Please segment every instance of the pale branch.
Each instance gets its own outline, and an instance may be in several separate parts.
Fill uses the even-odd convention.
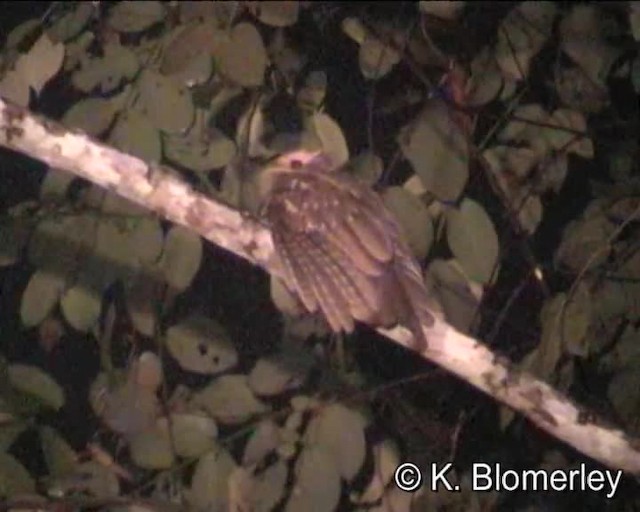
[[[217,245],[263,268],[272,275],[281,275],[275,259],[269,230],[256,219],[198,193],[167,168],[146,163],[139,159],[122,153],[79,132],[67,129],[54,122],[35,115],[0,99],[0,145],[15,150],[86,179],[192,230]],[[524,415],[540,428],[571,445],[578,450],[610,467],[622,469],[640,475],[640,441],[629,437],[621,430],[605,426],[591,415],[545,383],[513,367],[509,361],[495,354],[479,341],[460,333],[444,321],[438,319],[433,327],[424,329],[430,346],[420,354]],[[380,330],[383,334],[406,347],[411,346],[411,333],[399,327],[391,330]]]

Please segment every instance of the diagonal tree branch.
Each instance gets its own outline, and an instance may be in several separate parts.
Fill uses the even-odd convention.
[[[196,192],[166,167],[148,164],[137,158],[124,154],[77,131],[69,130],[54,122],[35,115],[0,99],[0,145],[15,150],[86,179],[192,230],[213,243],[263,268],[272,275],[282,275],[273,256],[273,248],[269,230],[256,219]],[[434,327],[424,329],[430,345],[420,356],[439,365],[498,400],[520,412],[540,428],[607,466],[628,471],[640,475],[640,440],[630,438],[621,430],[606,426],[548,385],[514,368],[509,361],[495,354],[480,342],[459,332],[442,320],[437,320]],[[380,330],[383,334],[407,348],[412,336],[403,327],[390,330]]]

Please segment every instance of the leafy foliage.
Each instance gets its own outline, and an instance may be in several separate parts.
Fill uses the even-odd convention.
[[[390,17],[372,10],[318,2],[122,2],[107,5],[101,2],[55,3],[46,16],[19,23],[6,38],[0,58],[0,95],[16,104],[53,112],[50,98],[63,98],[61,121],[149,162],[168,164],[203,192],[255,213],[261,162],[295,147],[322,151],[338,167],[377,188],[402,227],[414,255],[423,266],[434,306],[459,330],[475,333],[525,356],[520,365],[564,389],[587,388],[575,368],[584,364],[588,381],[604,378],[606,386],[591,399],[606,401],[628,430],[637,433],[640,388],[637,384],[640,259],[638,255],[638,141],[624,129],[611,136],[611,125],[638,126],[639,109],[623,113],[612,83],[623,83],[632,98],[640,92],[638,45],[640,28],[638,3],[561,5],[551,2],[520,2],[497,14],[479,14],[466,2],[421,2]],[[368,406],[361,388],[381,381],[367,374],[367,359],[338,339],[314,353],[301,340],[325,338],[326,325],[306,313],[279,280],[271,280],[271,297],[284,326],[281,344],[273,349],[248,349],[223,316],[214,320],[188,300],[204,272],[215,286],[226,272],[211,262],[200,239],[183,228],[171,227],[119,197],[50,168],[40,185],[39,194],[7,210],[0,224],[0,264],[32,270],[15,309],[25,330],[35,330],[41,349],[50,353],[73,336],[94,344],[102,365],[91,386],[89,399],[103,442],[78,453],[51,425],[38,428],[46,467],[39,475],[11,449],[40,412],[70,408],[66,391],[42,366],[1,360],[0,376],[0,498],[35,493],[37,477],[49,496],[111,498],[135,487],[131,495],[178,501],[201,510],[316,510],[408,510],[413,506],[431,510],[494,509],[499,494],[471,495],[464,467],[455,473],[464,492],[446,497],[425,490],[416,497],[399,492],[391,482],[396,465],[407,457],[429,462],[448,459],[442,450],[458,430],[430,401],[385,432],[381,402],[399,415],[412,399],[389,400],[384,388]],[[518,296],[513,276],[527,284],[527,295],[544,295],[539,316],[540,337],[534,349],[512,342],[504,320]],[[591,191],[587,207],[558,229],[554,254],[538,256],[532,248],[557,220],[558,201],[571,199],[570,180],[586,182],[589,165]],[[364,90],[357,122],[349,121],[347,91]],[[531,463],[564,468],[570,461],[560,456]],[[508,288],[508,296],[493,311],[495,291]],[[422,451],[414,445],[432,435],[434,445]],[[503,428],[513,417],[503,410]],[[472,27],[488,26],[490,37]],[[419,423],[419,435],[406,432]],[[528,263],[514,271],[519,258]]]

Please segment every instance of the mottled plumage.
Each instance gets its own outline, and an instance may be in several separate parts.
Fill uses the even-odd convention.
[[[426,347],[426,341],[421,324],[428,326],[433,323],[421,272],[401,234],[400,228],[377,194],[364,184],[343,173],[332,172],[324,158],[307,152],[295,152],[280,157],[269,171],[273,173],[262,210],[271,227],[275,248],[285,271],[285,283],[311,313],[320,311],[334,331],[352,332],[355,320],[375,326],[390,327],[399,323],[411,329],[419,347]]]

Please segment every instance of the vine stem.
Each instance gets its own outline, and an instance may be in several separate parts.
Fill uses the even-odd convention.
[[[0,99],[0,145],[19,152],[84,178],[199,234],[206,239],[279,277],[283,275],[274,254],[270,231],[259,220],[195,191],[165,167],[150,164],[92,139],[82,132],[69,130],[58,124]],[[640,440],[634,439],[621,430],[609,427],[547,384],[515,368],[509,360],[493,352],[478,340],[457,331],[442,319],[437,319],[433,326],[423,328],[430,345],[417,355],[433,362],[499,401],[513,408],[549,434],[571,445],[576,449],[608,466],[640,475]],[[406,348],[412,347],[412,337],[408,330],[398,327],[392,330],[378,329],[383,334]]]

